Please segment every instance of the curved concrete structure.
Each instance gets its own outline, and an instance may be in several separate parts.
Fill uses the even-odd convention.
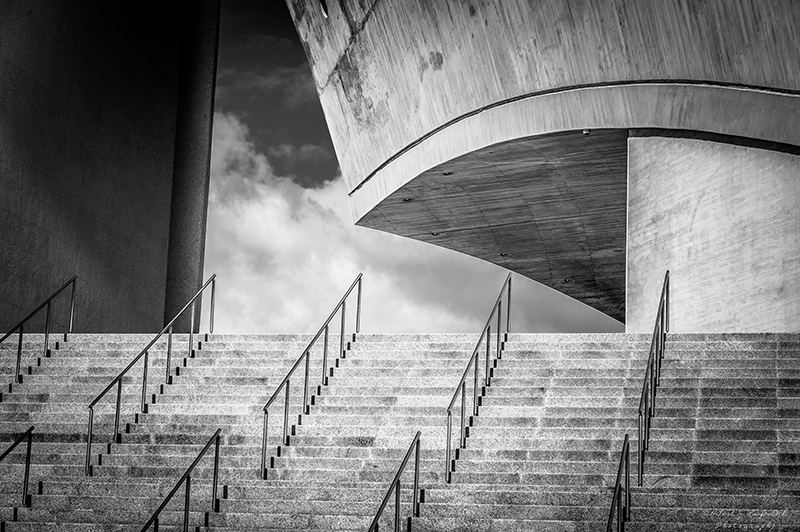
[[[626,239],[641,227],[626,226],[628,133],[648,129],[648,135],[682,136],[768,150],[792,153],[800,143],[800,56],[796,53],[800,24],[800,4],[787,0],[774,2],[713,0],[704,2],[666,1],[509,1],[340,0],[327,2],[327,19],[318,0],[287,1],[310,60],[358,224],[434,243],[489,260],[557,289],[618,319],[638,323],[639,306],[626,313]],[[707,326],[721,328],[722,319]]]

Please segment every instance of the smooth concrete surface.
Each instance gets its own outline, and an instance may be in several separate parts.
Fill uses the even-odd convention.
[[[625,255],[627,130],[594,130],[589,136],[577,131],[539,136],[493,145],[454,159],[423,173],[383,200],[359,221],[359,225],[394,233],[451,249],[494,263],[551,287],[621,321],[625,319]]]
[[[583,200],[605,184],[623,182],[622,172],[612,175],[606,154],[574,153],[580,168],[557,156],[547,162],[564,185],[554,194],[531,195],[531,183],[539,187],[541,165],[530,155],[537,143],[560,137],[567,153],[571,136],[584,131],[664,129],[800,146],[800,57],[795,53],[800,19],[800,2],[743,0],[609,2],[604,0],[546,1],[376,0],[327,2],[327,18],[319,0],[286,0],[308,55],[357,224],[449,247],[519,272],[624,321],[622,261],[616,255],[624,231],[620,224],[624,191],[609,202],[601,216]],[[577,172],[595,180],[589,185],[568,175]],[[563,221],[544,228],[540,220],[553,218]]]
[[[384,162],[350,191],[353,216],[358,221],[385,199],[423,173],[445,166],[455,159],[500,143],[517,142],[524,144],[530,137],[585,130],[654,128],[697,131],[763,140],[800,146],[800,96],[768,91],[756,91],[710,84],[694,85],[682,83],[639,83],[570,89],[516,99],[473,113],[462,116],[407,147]]]
[[[10,328],[69,278],[78,274],[75,326],[78,331],[142,332],[159,330],[163,324],[167,271],[173,167],[175,147],[180,56],[178,5],[163,6],[155,12],[145,6],[87,0],[72,3],[62,0],[12,0],[0,2],[0,174],[3,183],[0,198],[0,329]],[[62,307],[58,314],[61,325],[65,323]],[[41,331],[41,320],[33,326]]]
[[[800,57],[796,52],[800,22],[800,4],[791,1],[765,2],[759,0],[687,2],[681,0],[622,2],[583,0],[574,2],[510,0],[504,1],[422,0],[328,1],[328,18],[324,17],[319,0],[286,0],[307,51],[348,189],[352,190],[387,160],[449,122],[521,97],[578,87],[644,82],[689,83],[766,88],[789,92],[800,91]],[[426,169],[439,163],[430,160]]]
[[[164,305],[164,325],[170,322],[175,316],[196,293],[202,284],[209,186],[215,86],[216,80],[220,0],[194,1],[194,10],[188,11],[182,22],[180,76],[170,219],[166,290]],[[175,322],[174,331],[189,331],[191,317],[188,311]],[[202,298],[199,298],[195,307],[195,323],[199,326]]]
[[[772,151],[701,140],[657,137],[629,138],[629,165],[626,328],[628,332],[651,332],[665,269],[671,271],[670,316],[671,332],[796,332],[800,329],[800,205],[800,156]]]

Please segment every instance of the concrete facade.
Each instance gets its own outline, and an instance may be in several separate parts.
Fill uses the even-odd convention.
[[[646,322],[655,310],[646,311],[635,295],[632,310],[626,310],[629,264],[618,253],[631,231],[647,231],[624,223],[628,198],[617,184],[626,182],[628,170],[612,162],[628,150],[627,131],[645,129],[699,138],[705,135],[724,143],[733,137],[767,148],[800,146],[800,57],[796,53],[800,23],[800,4],[786,0],[776,2],[711,0],[706,2],[581,0],[576,2],[379,0],[327,2],[327,19],[318,0],[286,0],[310,60],[350,198],[356,223],[444,246],[488,260],[529,277],[623,321]],[[621,138],[617,144],[600,150],[571,141],[583,133]],[[731,330],[720,319],[704,325],[718,331]],[[531,191],[547,189],[547,183],[561,183],[536,197]],[[550,148],[560,140],[563,151]]]
[[[0,197],[0,331],[11,327],[72,275],[79,275],[75,325],[78,331],[142,332],[160,330],[164,321],[171,225],[203,236],[204,226],[172,218],[173,175],[178,119],[183,14],[177,3],[159,8],[157,17],[146,7],[95,1],[12,0],[0,3],[0,174],[4,193]],[[181,268],[202,273],[202,250],[199,261],[182,261]]]
[[[695,139],[654,137],[644,138],[630,137],[629,144],[627,331],[650,332],[653,326],[653,308],[657,308],[663,273],[668,268],[671,273],[672,331],[679,332],[797,332],[800,319],[800,156],[773,151]]]

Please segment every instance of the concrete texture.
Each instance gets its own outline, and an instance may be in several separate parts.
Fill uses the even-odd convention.
[[[555,0],[530,3],[522,0],[491,2],[378,0],[371,2],[329,2],[329,17],[324,19],[318,0],[286,0],[310,60],[346,182],[350,191],[389,158],[443,125],[487,107],[527,95],[584,86],[643,81],[690,82],[766,87],[796,91],[800,88],[800,61],[794,52],[800,9],[794,2],[765,3],[755,0],[732,3],[721,0],[693,4],[677,1],[611,2],[591,0],[568,4]]]
[[[182,21],[180,72],[174,163],[172,186],[166,290],[164,305],[164,326],[168,323],[196,293],[202,284],[209,185],[211,149],[217,59],[220,0],[205,0],[194,4]],[[191,317],[188,310],[173,326],[174,331],[189,331]],[[195,309],[195,322],[199,328],[202,299],[198,299]]]
[[[650,339],[648,334],[531,335],[515,333],[508,338],[477,417],[468,417],[468,443],[455,460],[452,484],[444,483],[444,410],[478,335],[362,335],[351,343],[344,357],[328,359],[333,369],[329,384],[318,391],[320,350],[312,351],[312,407],[309,415],[300,415],[297,393],[290,413],[291,443],[276,453],[282,410],[281,398],[271,409],[269,452],[274,458],[265,481],[258,478],[262,406],[310,339],[308,335],[214,335],[201,341],[193,358],[187,357],[187,335],[177,335],[172,384],[160,389],[165,362],[163,342],[153,349],[148,414],[134,416],[139,404],[139,372],[123,386],[121,443],[111,444],[113,396],[97,406],[92,478],[83,476],[87,403],[149,339],[142,335],[74,335],[31,369],[31,374],[0,401],[0,443],[32,424],[37,426],[32,455],[33,505],[5,524],[7,531],[118,532],[143,523],[215,429],[221,426],[221,513],[206,514],[212,469],[210,457],[199,463],[193,477],[192,528],[208,519],[208,531],[305,530],[365,531],[416,429],[423,430],[421,484],[425,491],[421,517],[413,520],[414,531],[566,530],[587,532],[601,528],[606,518],[623,434],[634,436],[641,385]],[[798,513],[798,365],[798,334],[675,334],[668,339],[643,489],[634,489],[631,530],[716,530],[716,524],[795,532]],[[0,480],[0,519],[11,514],[19,493],[20,455],[13,455]],[[161,526],[180,523],[180,498],[168,507]],[[403,476],[403,517],[410,506],[410,473]],[[391,505],[380,528],[391,529]],[[38,347],[33,337],[24,347]]]
[[[79,275],[75,323],[76,331],[155,331],[162,327],[165,308],[173,166],[175,147],[180,61],[179,25],[181,18],[176,7],[159,9],[156,17],[149,8],[88,0],[80,2],[11,0],[0,4],[0,152],[3,193],[0,199],[0,238],[4,244],[0,264],[0,330],[10,328],[72,275]],[[173,232],[182,228],[199,234],[203,228],[180,216],[173,220]],[[66,322],[63,301],[57,315],[60,326]],[[43,319],[30,325],[41,330]],[[185,257],[180,266],[190,270]]]
[[[653,137],[641,138],[631,137],[629,141],[629,173],[627,315],[626,326],[629,332],[652,331],[664,270],[671,271],[670,325],[673,332],[797,332],[800,321],[800,285],[796,282],[800,271],[800,156],[703,140]]]
[[[595,0],[567,3],[555,1],[466,2],[455,0],[437,2],[388,0],[332,2],[326,19],[317,0],[286,0],[310,60],[357,223],[461,251],[517,271],[624,321],[621,259],[617,256],[622,208],[612,214],[625,192],[618,192],[601,215],[581,199],[594,193],[592,187],[624,182],[624,174],[612,171],[614,156],[577,149],[569,140],[582,132],[658,128],[737,137],[800,146],[800,65],[794,52],[800,9],[796,2],[714,1],[689,3],[678,1],[611,2]],[[530,200],[531,183],[547,182],[533,153],[559,138],[564,152],[574,159],[550,153],[551,172],[568,185],[576,172],[596,179],[591,185],[567,186]],[[564,222],[545,227],[541,220],[551,216]],[[531,211],[522,216],[523,202]]]
[[[469,153],[426,171],[384,199],[360,220],[359,224],[449,248],[494,263],[551,287],[621,321],[625,320],[625,250],[627,130],[594,130],[589,136],[577,131],[538,136],[497,144]]]

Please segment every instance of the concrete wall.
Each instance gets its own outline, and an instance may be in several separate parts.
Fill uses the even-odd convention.
[[[677,332],[797,332],[800,328],[800,166],[800,156],[703,140],[652,137],[640,138],[630,137],[629,142],[629,193],[627,260],[627,312],[626,327],[628,332],[651,332],[665,269],[671,270],[671,330]]]
[[[329,18],[323,18],[319,0],[286,0],[306,47],[348,190],[353,190],[389,159],[436,130],[479,110],[521,97],[579,87],[646,82],[728,84],[794,91],[800,90],[800,55],[795,52],[800,38],[800,3],[787,0],[772,2],[757,0],[687,2],[683,0],[610,1],[606,0],[434,0],[328,0]],[[431,160],[428,169],[445,160]],[[602,100],[594,109],[603,110]]]
[[[178,83],[179,48],[176,13],[160,8],[157,14],[145,6],[95,0],[5,0],[0,5],[0,204],[0,331],[12,326],[74,273],[79,276],[76,328],[81,331],[159,331],[163,320]]]

